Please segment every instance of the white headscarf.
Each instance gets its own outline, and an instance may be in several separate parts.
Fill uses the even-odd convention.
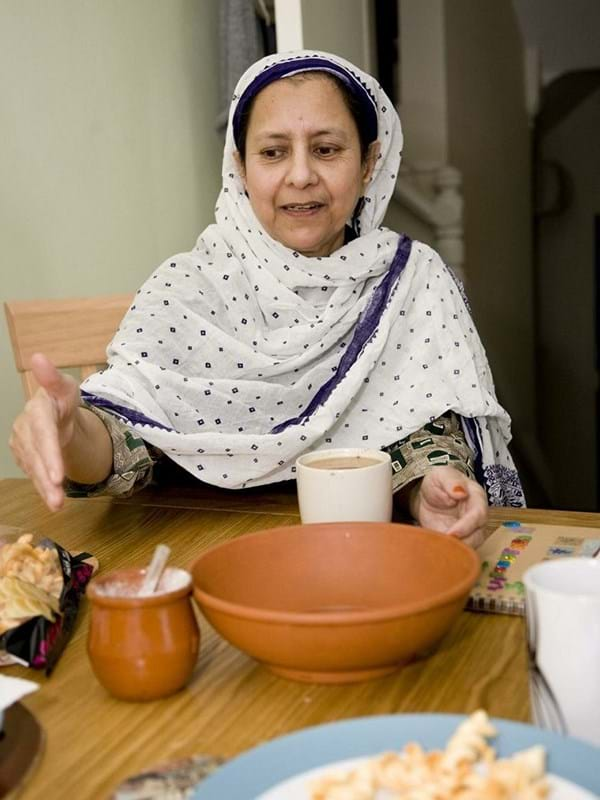
[[[401,156],[402,136],[398,115],[377,81],[339,57],[311,50],[266,57],[250,68],[239,81],[231,107],[223,160],[223,182],[213,223],[200,236],[193,250],[166,260],[143,285],[108,349],[108,368],[83,383],[85,399],[120,416],[147,441],[203,481],[232,489],[293,478],[295,458],[308,449],[354,446],[383,447],[396,442],[451,409],[461,416],[470,443],[478,455],[478,468],[491,502],[520,505],[524,500],[508,449],[510,419],[497,402],[486,356],[456,282],[433,249],[379,226],[394,189]],[[361,235],[327,257],[305,257],[271,238],[254,215],[235,162],[232,122],[237,104],[256,77],[290,62],[301,72],[314,59],[323,59],[366,89],[376,109],[380,154],[359,217]]]

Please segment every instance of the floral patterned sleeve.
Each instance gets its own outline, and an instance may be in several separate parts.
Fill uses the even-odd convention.
[[[66,479],[65,484],[65,491],[68,497],[87,497],[105,494],[113,496],[126,497],[145,487],[152,480],[154,463],[162,456],[159,450],[149,445],[129,429],[120,419],[105,411],[84,403],[84,407],[101,418],[108,430],[111,437],[113,448],[113,470],[106,480],[96,484],[82,484]]]
[[[393,472],[393,490],[395,494],[413,481],[422,477],[435,466],[446,465],[454,467],[471,479],[476,480],[473,465],[474,461],[473,454],[465,439],[457,416],[452,411],[447,413],[405,438],[382,449],[390,453]]]

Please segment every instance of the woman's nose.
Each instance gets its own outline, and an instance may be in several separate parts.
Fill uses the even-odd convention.
[[[288,164],[289,168],[286,178],[287,185],[295,186],[299,188],[314,184],[318,181],[318,177],[309,153],[297,150],[292,154]]]

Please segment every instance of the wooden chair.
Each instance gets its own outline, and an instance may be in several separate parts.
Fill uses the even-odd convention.
[[[20,301],[4,303],[5,312],[17,369],[21,376],[26,397],[31,397],[38,387],[31,369],[31,356],[38,351],[47,355],[58,368],[79,368],[81,380],[97,371],[106,363],[106,348],[133,300],[133,295],[126,294],[77,299],[55,300]]]

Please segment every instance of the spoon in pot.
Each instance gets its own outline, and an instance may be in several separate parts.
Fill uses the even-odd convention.
[[[163,544],[159,544],[156,548],[149,566],[146,571],[142,584],[138,593],[139,597],[153,594],[156,590],[170,554],[170,548]]]

